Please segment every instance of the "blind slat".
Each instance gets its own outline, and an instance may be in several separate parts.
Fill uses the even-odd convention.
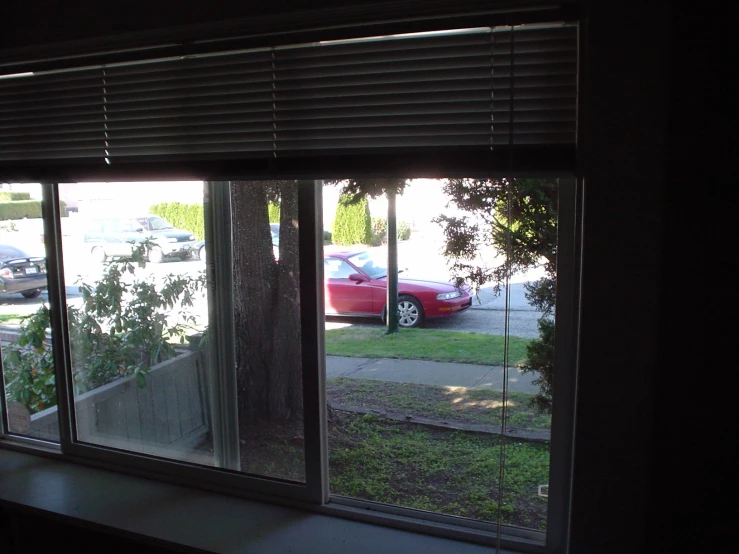
[[[339,152],[370,155],[393,148],[415,151],[448,147],[478,153],[486,147],[557,147],[575,144],[577,85],[577,30],[574,25],[546,27],[484,30],[390,37],[161,60],[4,79],[0,79],[0,164],[66,160],[70,163],[97,159],[99,164],[146,163],[152,160],[175,159],[214,161],[242,156],[267,160],[296,157],[329,158]]]

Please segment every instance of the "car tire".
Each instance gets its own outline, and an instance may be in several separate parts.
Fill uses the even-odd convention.
[[[102,247],[94,247],[91,252],[93,259],[99,263],[105,263],[108,257],[105,251]]]
[[[203,246],[199,248],[198,252],[198,256],[201,261],[206,262],[206,251],[205,246]]]
[[[164,256],[163,252],[161,248],[157,246],[151,246],[148,252],[148,258],[151,263],[158,264],[164,262]]]
[[[32,299],[37,297],[41,294],[41,290],[37,289],[36,290],[26,291],[21,292],[22,296],[27,299]]]
[[[423,308],[419,300],[414,297],[406,295],[401,295],[398,299],[398,313],[399,311],[398,324],[400,328],[415,328],[420,327],[423,323],[425,315]]]

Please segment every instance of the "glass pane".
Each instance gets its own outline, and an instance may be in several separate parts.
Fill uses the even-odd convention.
[[[209,321],[203,262],[198,259],[198,247],[203,238],[203,183],[68,183],[59,185],[60,200],[73,209],[68,224],[61,228],[77,435],[78,441],[164,457],[212,465],[213,457],[209,441],[210,424],[206,394],[204,335]]]
[[[5,391],[5,406],[9,433],[57,442],[59,438],[52,341],[50,328],[45,249],[43,238],[44,227],[41,217],[41,186],[37,184],[13,184],[0,189],[0,336],[3,364],[3,379]]]
[[[237,376],[239,431],[242,471],[295,481],[305,481],[300,308],[300,293],[298,239],[298,189],[295,181],[260,181],[256,182],[232,182],[231,187],[234,327]]]
[[[366,203],[346,204],[339,195],[348,182],[338,182],[324,187],[326,347],[329,412],[330,485],[332,494],[489,522],[543,530],[546,519],[546,500],[537,493],[548,480],[550,415],[532,404],[540,390],[537,372],[527,370],[533,340],[539,336],[537,322],[544,313],[529,291],[532,282],[550,276],[546,258],[537,248],[551,248],[556,240],[556,182],[532,185],[536,196],[545,195],[549,212],[524,197],[512,225],[506,226],[508,183],[504,181],[461,179],[437,180],[417,179],[406,182],[403,194],[397,197],[399,333],[387,335],[383,319],[386,304],[388,252],[386,231],[389,206],[384,193]],[[346,231],[369,216],[370,235]],[[504,231],[509,226],[517,232],[517,250],[510,248]],[[363,182],[364,190],[381,190],[389,181],[368,182]],[[354,267],[354,277],[339,271],[343,262]],[[535,225],[529,227],[526,217],[533,217]]]
[[[207,283],[203,182],[183,183],[73,183],[60,185],[60,198],[79,207],[63,239],[77,433],[78,441],[265,476],[299,481],[304,479],[297,236],[297,192],[293,183],[216,183],[229,191],[233,231],[212,238],[233,256],[224,263],[233,280],[233,288],[220,295],[221,306],[207,292],[229,286],[222,273],[214,272],[219,282]],[[237,368],[231,369],[209,346],[215,316],[234,310],[234,323],[218,330],[218,337],[234,354]],[[225,261],[214,259],[209,262],[215,266]]]

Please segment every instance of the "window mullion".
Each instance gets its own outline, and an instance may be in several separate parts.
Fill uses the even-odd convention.
[[[307,497],[313,502],[322,504],[327,502],[329,497],[328,470],[327,406],[325,382],[325,359],[323,289],[323,250],[322,181],[298,181],[300,285],[302,374],[303,391],[306,476]]]
[[[71,445],[75,435],[73,387],[71,377],[70,339],[67,318],[67,307],[62,243],[61,216],[58,183],[42,183],[42,213],[46,254],[46,260],[52,343],[55,371],[55,378],[59,423],[60,444],[63,452]]]
[[[236,366],[234,355],[233,287],[231,241],[231,217],[230,188],[228,182],[205,182],[204,187],[204,212],[206,251],[213,253],[207,256],[206,270],[209,296],[213,300],[209,302],[208,359],[208,386],[213,432],[213,446],[216,466],[236,471],[240,470]]]
[[[547,550],[551,552],[565,552],[568,548],[570,492],[574,443],[573,431],[574,427],[577,371],[577,351],[579,320],[579,247],[580,231],[577,223],[581,220],[582,201],[582,190],[576,179],[561,179],[559,188],[558,213],[556,305],[553,390],[557,392],[553,395],[552,411],[550,472],[547,523]]]

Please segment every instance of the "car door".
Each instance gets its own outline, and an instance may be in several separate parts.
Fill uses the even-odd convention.
[[[133,218],[117,218],[110,221],[110,236],[112,245],[111,250],[108,254],[122,256],[127,256],[131,254],[133,246],[130,242],[137,242],[141,241],[141,233],[137,230],[141,228]]]
[[[359,273],[356,269],[343,259],[334,257],[326,257],[324,261],[324,276],[325,312],[329,314],[373,314],[373,288],[368,280],[361,282],[350,280],[348,276]]]

